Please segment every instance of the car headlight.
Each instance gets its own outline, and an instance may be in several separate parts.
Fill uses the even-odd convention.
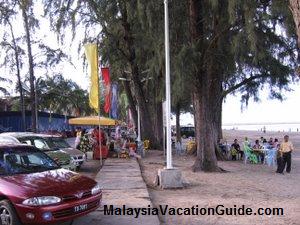
[[[94,195],[95,195],[101,192],[101,189],[99,184],[95,184],[97,185],[93,188],[92,187],[91,194]]]
[[[61,198],[54,196],[45,196],[41,197],[35,197],[24,200],[22,204],[30,206],[42,206],[56,204],[61,202]]]

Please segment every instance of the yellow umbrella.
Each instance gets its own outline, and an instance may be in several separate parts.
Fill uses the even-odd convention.
[[[69,124],[72,125],[99,125],[99,117],[97,116],[90,116],[86,117],[81,117],[69,119]],[[100,125],[105,126],[115,126],[117,124],[117,120],[116,120],[109,118],[104,117],[100,117]]]

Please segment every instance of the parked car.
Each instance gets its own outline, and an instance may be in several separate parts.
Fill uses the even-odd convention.
[[[10,132],[6,132],[8,133],[4,133],[0,134],[0,142],[11,143],[16,143],[14,144],[22,143],[32,145],[38,148],[43,151],[65,169],[76,170],[76,166],[72,159],[70,155],[58,149],[51,148],[46,144],[44,139],[40,138],[28,138],[33,136],[36,134],[29,132],[15,132],[17,133]]]
[[[191,137],[195,137],[195,127],[189,126],[184,126],[186,127],[182,127],[180,128],[181,134],[181,136],[186,138]]]
[[[63,137],[55,135],[44,134],[40,134],[25,132],[17,132],[13,133],[6,133],[0,134],[0,136],[10,136],[14,137],[20,141],[21,143],[25,143],[33,145],[39,149],[48,151],[49,149],[51,150],[55,150],[55,151],[68,154],[71,158],[71,160],[77,169],[79,169],[84,162],[85,160],[85,154],[77,149],[73,148],[67,143]]]
[[[7,225],[36,224],[40,225],[56,223],[71,220],[76,217],[85,215],[95,210],[99,207],[102,197],[102,192],[97,182],[92,179],[62,168],[52,159],[46,154],[33,146],[22,144],[0,144],[0,225]]]
[[[74,163],[76,166],[78,170],[84,162],[85,160],[85,154],[81,151],[70,146],[65,139],[59,136],[49,135],[43,135],[42,137],[44,138],[48,146],[53,149],[57,149],[70,155]]]

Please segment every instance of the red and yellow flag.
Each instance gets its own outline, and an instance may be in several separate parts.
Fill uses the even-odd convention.
[[[109,113],[111,108],[111,86],[110,75],[109,68],[101,68],[102,77],[105,85],[105,98],[104,111],[107,113]]]
[[[89,65],[90,79],[90,87],[89,100],[90,106],[96,110],[98,113],[99,111],[99,100],[100,96],[99,94],[99,90],[98,61],[98,53],[97,44],[87,44],[84,46],[85,50],[85,54]]]

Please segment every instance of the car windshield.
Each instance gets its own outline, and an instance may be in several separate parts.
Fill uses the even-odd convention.
[[[70,146],[63,138],[55,137],[50,137],[52,138],[47,138],[47,142],[50,148],[58,149],[63,148],[70,148]]]
[[[48,151],[52,150],[48,144],[47,143],[45,139],[39,138],[34,138],[32,141],[33,141],[33,145],[37,148],[44,151]],[[29,145],[30,141],[27,142]]]
[[[26,174],[31,173],[41,172],[60,168],[59,167],[58,164],[48,156],[42,152],[38,151],[34,151],[26,149],[13,149],[9,148],[11,149],[5,150],[0,152],[0,175]]]

